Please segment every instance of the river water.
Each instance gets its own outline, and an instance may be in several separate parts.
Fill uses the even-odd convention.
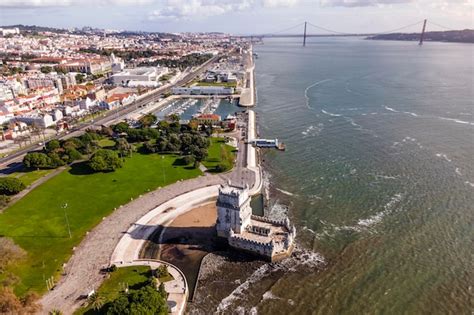
[[[474,144],[474,45],[443,43],[427,43],[421,47],[413,42],[368,41],[356,38],[312,39],[305,48],[295,39],[265,39],[265,43],[253,47],[260,57],[256,60],[257,108],[260,136],[280,139],[287,144],[287,152],[269,152],[264,155],[265,165],[270,177],[273,214],[286,209],[297,226],[299,246],[323,256],[327,266],[322,270],[300,271],[297,264],[272,281],[252,281],[248,291],[258,291],[260,282],[266,291],[256,304],[241,306],[263,314],[471,314],[474,310],[473,302]]]

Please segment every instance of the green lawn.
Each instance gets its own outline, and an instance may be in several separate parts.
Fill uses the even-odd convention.
[[[102,139],[98,141],[98,145],[103,148],[107,148],[114,147],[115,145],[115,141],[111,139],[107,138],[106,139]]]
[[[15,293],[22,295],[31,290],[42,292],[46,291],[45,279],[55,275],[57,279],[62,270],[62,264],[67,262],[72,253],[72,248],[78,245],[85,235],[89,231],[115,208],[146,192],[182,179],[187,179],[201,175],[200,169],[193,169],[176,163],[177,156],[171,155],[161,155],[153,154],[149,155],[134,153],[132,158],[127,158],[123,168],[111,173],[90,173],[85,163],[74,164],[71,168],[54,177],[32,191],[23,198],[0,214],[0,235],[10,237],[29,254],[24,261],[17,262],[6,270],[18,277],[19,281],[15,286]],[[69,239],[63,207],[65,205],[73,237]],[[0,278],[5,277],[7,273],[2,273]]]
[[[119,295],[119,293],[127,287],[130,289],[138,289],[144,286],[151,277],[151,270],[149,266],[132,266],[120,268],[110,274],[110,278],[106,279],[101,285],[98,290],[98,294],[104,298],[104,304],[114,301]],[[87,306],[76,311],[75,314],[98,314],[98,312]]]
[[[10,174],[7,176],[12,177],[14,177],[19,179],[26,185],[24,186],[28,186],[30,185],[37,180],[53,171],[52,169],[40,170],[28,170],[24,169]]]
[[[235,82],[205,82],[199,81],[201,82],[196,82],[196,85],[201,86],[218,86],[229,87],[236,88],[237,87],[237,83]]]
[[[232,168],[235,157],[235,148],[225,143],[224,138],[216,137],[210,137],[211,143],[208,149],[208,157],[201,163],[211,171],[219,164],[224,164],[227,166],[227,170]],[[225,156],[223,156],[223,148],[225,151]]]

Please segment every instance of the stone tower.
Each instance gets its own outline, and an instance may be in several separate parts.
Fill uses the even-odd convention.
[[[219,194],[217,204],[218,215],[216,227],[218,236],[223,237],[229,237],[231,231],[236,234],[240,234],[244,231],[246,227],[250,225],[251,221],[252,210],[250,206],[250,197],[248,193],[248,187],[241,187],[229,185],[219,187]]]

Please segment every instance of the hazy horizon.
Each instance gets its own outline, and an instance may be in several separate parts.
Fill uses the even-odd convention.
[[[474,0],[437,1],[389,0],[323,0],[319,1],[299,0],[160,0],[79,0],[3,0],[0,4],[0,25],[14,25],[19,24],[66,28],[89,26],[96,28],[135,31],[162,32],[217,32],[239,34],[258,34],[273,33],[306,21],[331,30],[346,33],[374,33],[388,31],[416,23],[426,18],[432,22],[426,31],[458,30],[474,28],[473,16]],[[420,32],[421,27],[417,24],[402,31],[406,32]],[[324,30],[310,29],[310,33],[325,34]]]

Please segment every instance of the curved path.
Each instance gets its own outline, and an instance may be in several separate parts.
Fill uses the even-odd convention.
[[[85,301],[81,298],[93,289],[97,289],[104,279],[104,275],[100,273],[101,269],[108,266],[116,245],[132,224],[138,220],[151,210],[171,199],[188,192],[205,187],[225,183],[227,176],[207,175],[173,184],[149,193],[119,208],[106,218],[89,233],[75,250],[65,269],[66,273],[59,281],[54,289],[43,296],[41,303],[43,307],[43,313],[47,314],[50,310],[57,309],[66,314],[71,314]]]

